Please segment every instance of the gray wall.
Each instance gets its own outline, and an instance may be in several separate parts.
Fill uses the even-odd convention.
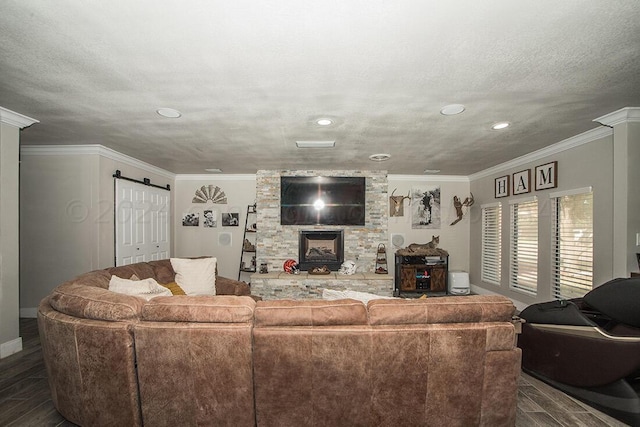
[[[552,299],[551,292],[551,206],[549,194],[553,192],[581,188],[591,186],[593,190],[594,218],[594,285],[598,285],[612,278],[613,248],[612,190],[613,186],[613,136],[602,136],[594,141],[531,161],[510,167],[493,169],[489,175],[471,178],[471,190],[476,198],[477,211],[472,218],[470,232],[471,264],[470,279],[471,283],[489,291],[499,293],[526,304]],[[538,295],[534,297],[509,289],[508,283],[509,271],[509,200],[528,196],[537,196],[539,213],[538,268]],[[480,205],[495,202],[502,202],[502,266],[500,287],[481,281],[481,224]],[[558,161],[558,187],[550,190],[536,191],[532,188],[532,193],[496,199],[494,195],[494,179],[500,177],[531,168],[533,181],[535,167],[553,161]]]
[[[627,210],[628,214],[627,219],[627,228],[626,232],[627,240],[627,271],[631,271],[640,272],[640,266],[636,258],[636,253],[640,253],[640,245],[638,245],[637,236],[640,232],[640,123],[631,123],[626,125],[628,138],[627,143],[627,150],[628,154],[626,158],[627,164]]]
[[[114,265],[114,181],[113,174],[117,168],[125,176],[137,179],[150,178],[153,184],[174,186],[171,178],[116,159],[122,155],[117,155],[115,160],[99,153],[112,154],[107,150],[62,149],[58,152],[51,148],[43,152],[32,147],[23,147],[20,174],[20,251],[21,255],[20,272],[20,315],[34,318],[39,303],[55,286],[84,272]]]
[[[0,261],[0,357],[5,357],[22,349],[22,342],[19,336],[19,320],[18,316],[19,304],[19,284],[18,230],[16,226],[18,219],[18,176],[19,140],[19,128],[0,121]]]

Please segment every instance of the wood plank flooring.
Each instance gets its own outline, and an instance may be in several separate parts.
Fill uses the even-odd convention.
[[[36,319],[21,319],[20,323],[23,346],[23,351],[0,360],[0,427],[27,427],[58,426],[71,427],[75,425],[62,417],[54,408],[48,386],[41,350]],[[516,427],[543,426],[605,426],[620,427],[624,424],[572,398],[536,379],[523,373],[520,379]]]

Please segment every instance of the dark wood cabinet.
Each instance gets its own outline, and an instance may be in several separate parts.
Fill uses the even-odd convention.
[[[447,283],[448,279],[448,256],[414,256],[400,255],[396,254],[395,259],[395,289],[394,293],[397,297],[402,294],[421,294],[425,293],[446,294],[448,289]]]

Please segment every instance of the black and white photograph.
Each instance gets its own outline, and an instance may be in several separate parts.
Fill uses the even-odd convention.
[[[411,190],[411,197],[412,229],[439,229],[441,225],[440,216],[440,186],[433,186],[431,187],[413,187]]]
[[[208,228],[213,228],[217,227],[217,212],[214,210],[204,210],[203,218],[204,217],[203,223],[203,227]]]
[[[185,213],[187,214],[183,214],[182,223],[183,226],[195,226],[195,227],[199,226],[199,213]]]
[[[222,226],[238,226],[239,224],[239,214],[237,213],[223,213],[222,216]]]

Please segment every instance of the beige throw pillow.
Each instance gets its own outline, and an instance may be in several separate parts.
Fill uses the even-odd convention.
[[[109,290],[118,293],[141,297],[147,300],[159,296],[171,296],[172,294],[170,290],[160,285],[152,278],[141,280],[134,280],[126,279],[113,275],[110,280],[109,286]]]
[[[169,259],[175,273],[175,281],[184,291],[188,295],[216,295],[215,282],[216,266],[217,258],[210,258],[191,259],[173,258]]]

